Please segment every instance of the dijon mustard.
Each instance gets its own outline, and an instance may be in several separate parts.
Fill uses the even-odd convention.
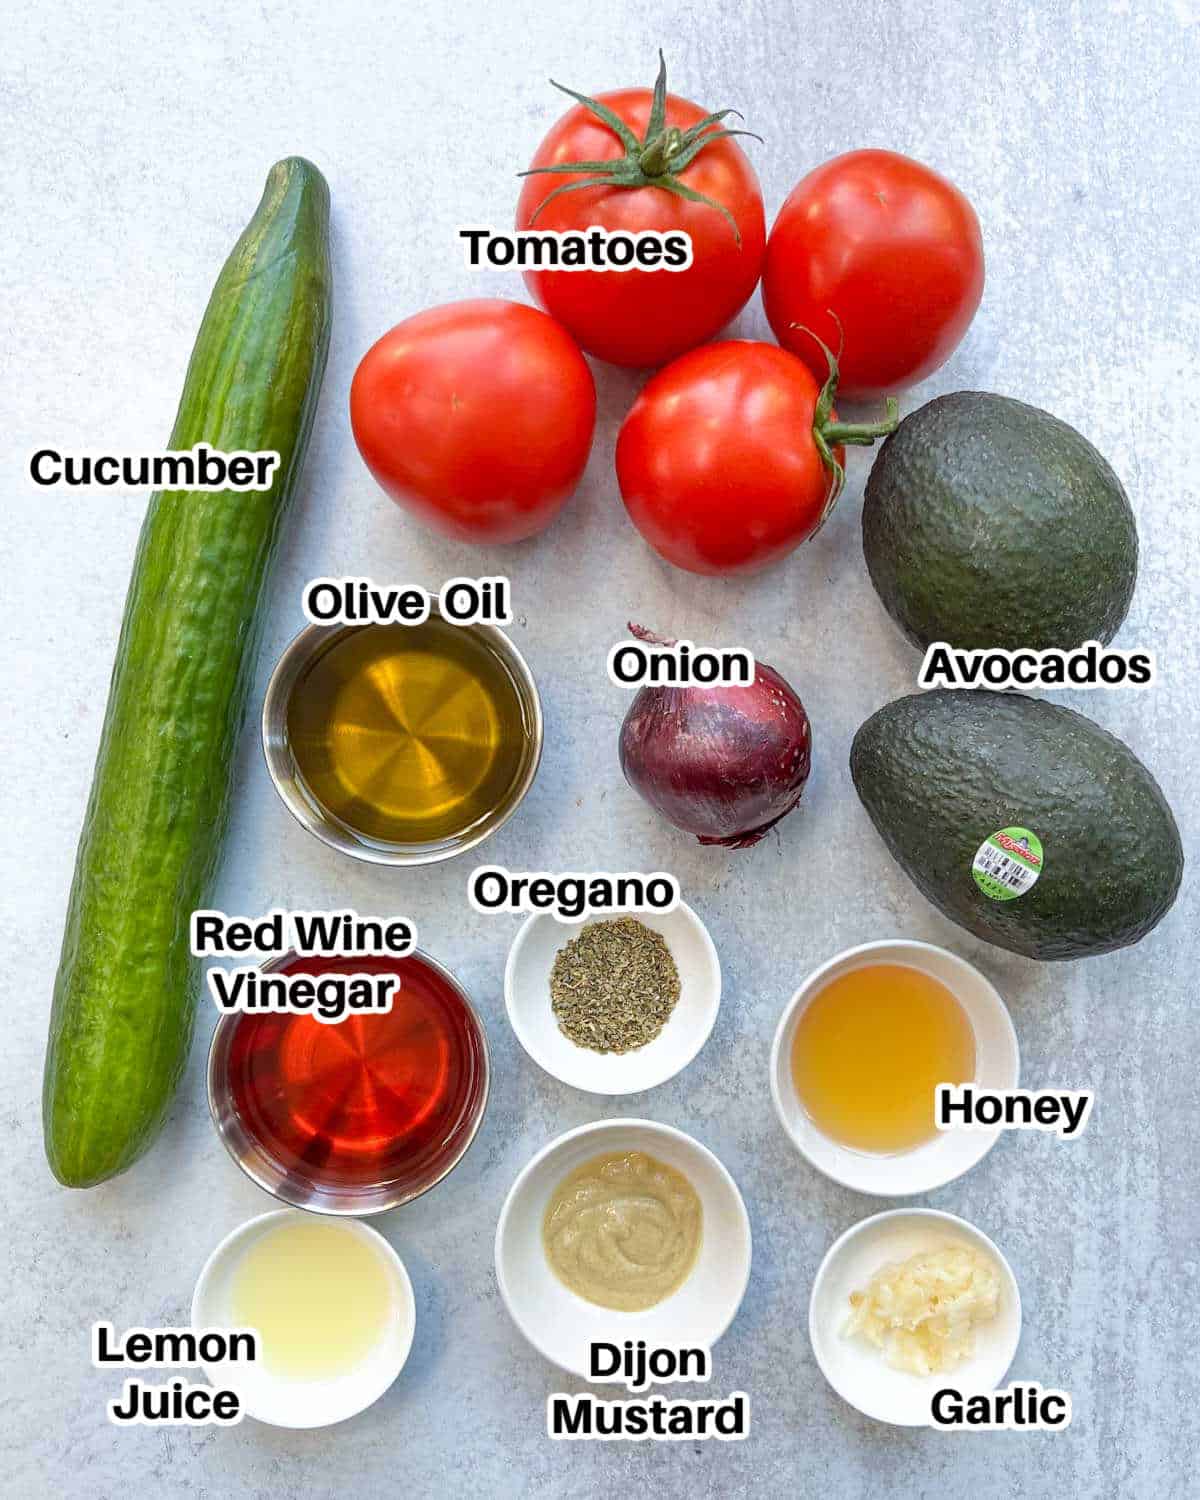
[[[675,1169],[643,1153],[634,1151],[593,1157],[566,1177],[551,1196],[543,1223],[544,1250],[552,1270],[571,1291],[590,1302],[619,1311],[642,1311],[664,1300],[680,1288],[695,1266],[702,1237],[702,1205],[691,1183]]]

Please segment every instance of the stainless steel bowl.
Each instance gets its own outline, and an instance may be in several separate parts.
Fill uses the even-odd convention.
[[[457,1147],[435,1174],[421,1178],[417,1184],[398,1180],[339,1188],[316,1182],[298,1170],[288,1170],[252,1135],[235,1106],[228,1065],[235,1027],[255,1018],[243,1012],[226,1012],[219,1017],[210,1042],[207,1072],[208,1103],[214,1126],[230,1156],[250,1179],[281,1202],[297,1208],[328,1215],[367,1216],[381,1213],[415,1200],[444,1179],[463,1158],[477,1134],[486,1109],[490,1088],[490,1064],[486,1032],[466,991],[444,966],[419,949],[408,956],[421,961],[438,974],[461,999],[477,1043],[481,1076],[471,1109],[464,1117]],[[263,972],[275,971],[295,961],[297,954],[290,953],[261,964]]]
[[[496,626],[479,624],[453,627],[468,631],[497,655],[506,667],[520,699],[527,730],[521,768],[504,800],[486,817],[462,833],[426,843],[392,843],[373,840],[332,817],[310,793],[299,772],[288,739],[288,709],[293,688],[314,658],[342,637],[355,631],[384,628],[368,625],[310,625],[299,633],[285,649],[268,683],[262,711],[262,743],[268,771],[281,800],[300,824],[330,847],[357,859],[380,865],[413,866],[439,862],[473,848],[501,827],[516,811],[536,776],[543,746],[543,719],[538,691],[528,665],[506,634]],[[432,614],[442,619],[435,605]]]

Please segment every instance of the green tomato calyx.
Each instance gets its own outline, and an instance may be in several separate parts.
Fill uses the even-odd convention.
[[[827,366],[827,377],[821,388],[814,411],[813,439],[819,455],[830,476],[830,486],[817,530],[826,522],[845,485],[845,471],[834,450],[849,445],[869,446],[894,432],[899,422],[898,403],[896,397],[886,397],[884,418],[876,422],[854,423],[838,421],[833,411],[839,380],[839,359],[842,349],[841,339],[838,354],[834,353],[814,331],[800,324],[792,324],[793,328],[810,336],[825,355]],[[842,326],[831,309],[830,315],[838,325],[840,335]]]
[[[742,116],[730,108],[706,116],[686,130],[666,125],[667,84],[665,59],[660,48],[660,66],[652,96],[651,109],[643,140],[607,105],[551,80],[552,85],[584,107],[614,133],[624,149],[624,155],[608,160],[579,161],[529,169],[518,176],[549,174],[582,175],[579,180],[550,190],[529,219],[532,226],[551,201],[563,194],[597,186],[630,189],[655,187],[688,201],[702,203],[721,213],[728,222],[740,247],[741,235],[733,215],[724,204],[687,186],[679,177],[706,147],[721,139],[755,134],[746,130],[724,128],[722,122],[730,115]]]

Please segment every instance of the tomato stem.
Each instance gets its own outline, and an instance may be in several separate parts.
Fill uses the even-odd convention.
[[[885,405],[886,417],[874,423],[853,423],[834,421],[827,423],[822,430],[824,438],[830,447],[849,445],[872,445],[877,439],[890,435],[898,426],[898,403],[895,397],[887,397]]]
[[[833,409],[839,381],[839,359],[816,333],[800,324],[793,324],[794,328],[809,335],[819,346],[826,358],[828,373],[815,406],[812,432],[814,443],[830,477],[830,484],[822,514],[814,533],[824,524],[839,498],[845,482],[845,471],[836,454],[836,448],[848,445],[868,446],[893,432],[899,423],[898,401],[893,397],[886,397],[884,418],[875,422],[851,423],[838,421]]]
[[[551,80],[552,85],[576,101],[617,136],[624,154],[609,161],[580,161],[533,168],[517,175],[560,174],[585,174],[578,180],[550,190],[529,218],[531,227],[552,200],[566,193],[599,186],[630,189],[656,187],[684,200],[700,203],[717,210],[728,221],[740,248],[742,238],[736,221],[727,206],[685,185],[679,176],[707,146],[717,141],[754,132],[722,128],[722,120],[738,111],[727,109],[709,114],[686,130],[665,124],[667,94],[665,57],[659,48],[660,66],[653,91],[651,109],[644,137],[640,142],[629,126],[608,106]]]
[[[669,162],[681,151],[682,133],[676,126],[661,131],[658,135],[649,137],[647,143],[639,154],[638,162],[642,173],[648,178],[656,178],[669,172]]]

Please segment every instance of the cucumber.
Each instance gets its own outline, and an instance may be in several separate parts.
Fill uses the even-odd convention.
[[[186,1063],[199,985],[199,967],[189,954],[192,909],[206,905],[226,826],[233,759],[255,657],[259,605],[280,527],[300,476],[327,354],[330,316],[329,197],[324,177],[308,161],[290,157],[271,168],[259,207],[218,276],[197,338],[169,446],[187,450],[200,441],[224,450],[277,450],[281,458],[270,490],[239,493],[158,492],[151,498],[135,558],[90,798],[83,823],[54,994],[44,1078],[43,1121],[47,1158],[59,1182],[76,1188],[92,1185],[127,1169],[154,1141]]]

